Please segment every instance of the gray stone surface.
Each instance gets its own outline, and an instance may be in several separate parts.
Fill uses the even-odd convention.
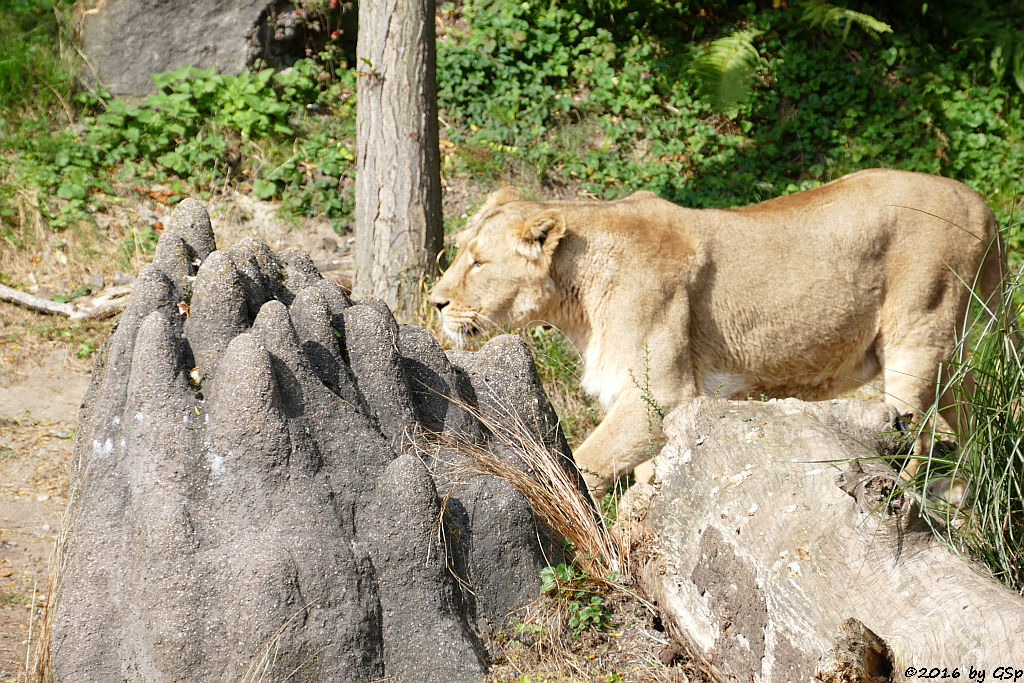
[[[510,608],[535,598],[550,541],[540,548],[535,521],[522,495],[500,479],[451,472],[466,458],[450,446],[453,438],[495,450],[490,435],[463,405],[506,405],[553,445],[565,445],[524,346],[508,337],[449,359],[428,334],[417,328],[398,326],[382,304],[353,304],[337,286],[322,279],[300,253],[276,254],[251,239],[216,252],[208,217],[200,205],[186,200],[175,210],[152,263],[140,273],[131,301],[100,355],[82,410],[74,461],[71,532],[63,581],[54,608],[52,647],[56,680],[150,680],[469,681],[484,677],[487,634],[507,620]],[[443,515],[440,499],[457,482]]]
[[[83,49],[99,80],[116,96],[146,94],[154,89],[150,74],[163,72],[190,64],[203,68],[214,66],[221,72],[240,73],[253,57],[252,45],[260,18],[275,2],[266,0],[206,0],[199,2],[180,0],[110,0],[95,7],[96,11],[86,16],[82,32]]]
[[[90,0],[86,5],[81,37],[83,50],[96,77],[116,96],[142,95],[155,90],[149,74],[166,72],[182,66],[215,67],[218,72],[237,74],[258,58],[273,66],[288,66],[307,54],[305,50],[323,44],[331,28],[337,27],[354,47],[355,33],[355,12],[343,13],[342,7],[332,10],[323,7],[318,10],[329,15],[329,26],[304,23],[296,17],[296,3],[285,0]]]

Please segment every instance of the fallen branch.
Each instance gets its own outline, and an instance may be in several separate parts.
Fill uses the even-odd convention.
[[[72,303],[62,303],[25,293],[10,287],[0,284],[0,299],[18,305],[40,312],[65,316],[72,320],[93,319],[101,319],[115,315],[121,311],[127,303],[131,289],[130,285],[110,287],[93,296],[81,298]]]

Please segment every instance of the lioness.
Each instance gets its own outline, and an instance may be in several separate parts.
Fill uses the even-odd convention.
[[[619,476],[648,458],[647,406],[630,372],[642,382],[647,348],[650,392],[666,410],[698,394],[744,399],[763,396],[824,400],[874,379],[881,369],[887,402],[916,418],[933,401],[938,370],[957,346],[973,286],[984,301],[1000,289],[1003,255],[993,214],[979,195],[956,181],[924,174],[878,169],[854,173],[820,187],[741,208],[695,210],[682,208],[643,190],[618,201],[525,201],[512,189],[496,191],[456,238],[457,256],[430,294],[448,335],[459,341],[490,326],[553,324],[562,330],[583,356],[583,389],[599,398],[608,415],[573,456],[597,497]]]

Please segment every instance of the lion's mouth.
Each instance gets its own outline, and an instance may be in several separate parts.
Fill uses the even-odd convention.
[[[466,341],[482,333],[484,328],[475,318],[475,316],[453,316],[446,314],[442,314],[442,328],[445,334],[455,342],[460,348],[464,345]]]

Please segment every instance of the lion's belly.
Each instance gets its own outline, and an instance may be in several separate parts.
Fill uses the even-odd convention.
[[[777,367],[771,371],[761,368],[742,371],[711,368],[697,371],[696,378],[699,392],[704,395],[735,399],[787,398],[791,397],[809,401],[824,400],[857,389],[876,378],[880,370],[880,363],[872,348],[834,370],[817,371],[807,368],[784,370]]]

